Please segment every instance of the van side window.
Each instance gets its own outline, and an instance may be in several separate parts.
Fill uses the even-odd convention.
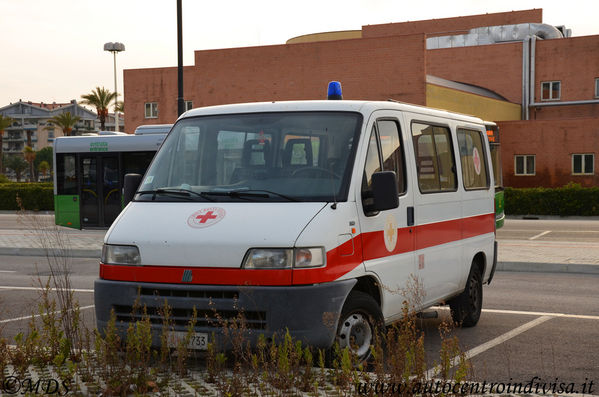
[[[487,167],[487,163],[485,160],[485,155],[483,139],[480,131],[464,129],[457,129],[457,135],[462,169],[463,185],[466,190],[481,189],[488,189],[490,185]]]
[[[368,146],[368,151],[366,157],[366,161],[363,176],[361,194],[364,211],[367,215],[371,212],[370,207],[373,203],[371,192],[372,184],[372,175],[376,172],[381,171],[381,162],[380,158],[376,132],[376,128],[373,126]]]
[[[403,152],[403,148],[401,144],[400,131],[397,121],[385,119],[382,119],[377,121],[372,130],[369,142],[362,184],[362,197],[364,212],[368,215],[376,214],[369,209],[372,204],[371,190],[372,186],[372,175],[377,172],[384,171],[394,171],[396,175],[398,186],[398,192],[400,195],[406,192],[405,163]]]
[[[383,168],[384,171],[394,171],[396,175],[398,187],[398,192],[401,196],[406,190],[404,158],[403,151],[399,134],[399,127],[396,121],[390,120],[379,120],[377,124],[381,145],[382,152]]]
[[[455,161],[453,154],[450,132],[449,128],[445,127],[420,123],[412,123],[412,133],[415,152],[415,159],[417,168],[419,188],[422,193],[453,191],[457,190],[457,183]]]

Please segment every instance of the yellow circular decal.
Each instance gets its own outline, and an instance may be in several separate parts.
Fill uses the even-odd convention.
[[[389,252],[393,252],[396,246],[397,242],[397,237],[398,233],[397,228],[397,223],[394,216],[391,214],[389,214],[386,219],[385,224],[384,235],[384,239],[386,248]]]

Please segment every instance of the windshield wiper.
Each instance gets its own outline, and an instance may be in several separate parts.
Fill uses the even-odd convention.
[[[240,198],[249,198],[253,197],[260,198],[268,198],[272,196],[276,196],[284,199],[289,201],[297,202],[301,200],[279,193],[267,190],[259,189],[245,189],[243,190],[219,191],[213,191],[201,192],[205,195],[218,196],[224,196]]]
[[[175,195],[181,197],[187,197],[191,200],[193,200],[192,197],[200,197],[208,201],[215,201],[211,198],[206,196],[205,192],[196,192],[188,189],[178,188],[160,188],[154,190],[140,191],[136,193],[141,194],[152,194],[152,201],[154,201],[157,195]]]

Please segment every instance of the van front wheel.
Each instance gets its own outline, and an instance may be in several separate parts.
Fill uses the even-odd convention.
[[[471,327],[476,325],[480,317],[482,306],[483,295],[482,286],[482,278],[478,266],[474,265],[471,270],[470,274],[467,281],[465,290],[458,296],[449,302],[453,321],[458,325],[464,327]]]
[[[337,331],[337,341],[341,350],[348,348],[351,352],[355,354],[359,362],[363,362],[368,361],[371,356],[371,346],[375,344],[376,338],[381,336],[382,331],[384,328],[384,319],[380,308],[376,301],[368,294],[358,291],[352,291],[348,296],[343,307]]]

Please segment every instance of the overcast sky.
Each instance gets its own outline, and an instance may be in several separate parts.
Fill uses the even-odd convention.
[[[126,45],[126,51],[117,55],[118,91],[122,92],[123,69],[177,66],[176,0],[0,0],[0,107],[19,100],[39,102],[67,102],[89,92],[98,85],[114,90],[113,55],[103,51],[103,43],[118,41]],[[295,36],[317,32],[360,29],[362,25],[409,21],[538,8],[543,8],[543,22],[554,25],[565,25],[577,36],[599,34],[599,0],[451,0],[408,1],[404,0],[319,0],[285,1],[256,0],[218,1],[183,0],[184,65],[193,65],[194,50],[280,44]]]

